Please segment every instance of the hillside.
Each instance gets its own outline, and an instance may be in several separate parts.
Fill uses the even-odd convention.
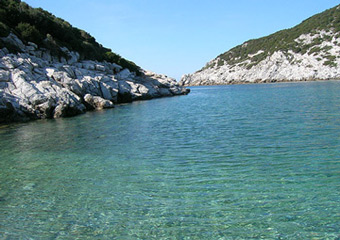
[[[139,73],[140,67],[134,63],[123,58],[109,49],[104,47],[100,44],[88,33],[82,30],[76,28],[66,21],[60,18],[56,17],[52,14],[40,8],[33,8],[24,2],[17,0],[0,0],[0,37],[6,37],[11,32],[18,36],[24,43],[32,42],[43,48],[50,50],[53,56],[62,56],[66,57],[60,47],[66,47],[71,51],[75,51],[79,53],[82,60],[94,60],[101,61],[105,60],[109,62],[118,64],[123,67],[129,69],[130,71]],[[10,44],[0,40],[0,49],[4,47],[15,53],[21,50],[20,49]]]
[[[48,118],[70,117],[94,109],[113,108],[114,104],[161,97],[187,94],[190,90],[178,85],[175,79],[159,74],[144,70],[132,62],[123,58],[96,42],[94,38],[84,31],[73,27],[68,23],[41,9],[35,9],[18,0],[0,0],[0,123]]]
[[[280,31],[265,37],[248,41],[227,51],[208,63],[200,70],[193,74],[184,75],[181,81],[182,85],[200,85],[223,84],[265,82],[288,81],[327,79],[340,77],[340,59],[340,5],[319,14],[312,16],[293,28]]]

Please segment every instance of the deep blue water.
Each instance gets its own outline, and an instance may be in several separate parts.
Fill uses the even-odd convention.
[[[340,81],[295,83],[197,87],[192,87],[190,95],[137,102],[119,106],[111,110],[92,112],[72,118],[53,120],[45,120],[0,127],[0,239],[340,239]]]

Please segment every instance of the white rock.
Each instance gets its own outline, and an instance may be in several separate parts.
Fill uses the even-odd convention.
[[[116,75],[119,80],[129,80],[131,77],[131,72],[127,69],[125,69],[121,71]]]
[[[84,97],[84,101],[94,108],[95,109],[113,108],[114,106],[114,104],[110,101],[102,98],[98,96],[93,96],[89,94],[86,94]]]
[[[103,72],[107,71],[106,70],[105,66],[101,64],[95,64],[95,70]]]
[[[82,64],[83,68],[87,69],[88,70],[95,70],[95,64],[97,64],[93,61],[83,61]]]
[[[122,70],[124,68],[119,65],[114,63],[111,63],[110,65],[112,70],[116,72],[118,72]]]

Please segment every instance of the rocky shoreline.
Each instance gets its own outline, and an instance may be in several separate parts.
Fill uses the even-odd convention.
[[[61,48],[67,57],[57,57],[52,55],[49,50],[44,49],[31,42],[25,45],[16,35],[12,34],[2,40],[21,50],[14,55],[5,48],[0,49],[0,123],[16,122],[37,119],[67,117],[74,116],[95,109],[112,108],[116,104],[162,97],[187,94],[191,91],[178,84],[175,79],[159,74],[143,70],[139,76],[114,63],[82,60],[77,52],[70,52],[66,47]]]
[[[340,78],[328,78],[326,79],[304,79],[298,80],[294,79],[288,80],[290,79],[284,80],[269,79],[261,80],[263,79],[252,81],[239,81],[219,82],[207,82],[203,84],[199,83],[185,84],[184,85],[182,80],[180,83],[181,85],[186,87],[211,86],[218,86],[237,85],[243,85],[260,84],[279,83],[289,83],[308,82],[328,81],[340,81]]]
[[[329,80],[330,79],[340,79],[340,50],[340,46],[336,32],[330,31],[319,31],[312,34],[304,34],[295,39],[293,42],[302,44],[306,47],[307,51],[296,53],[292,50],[284,51],[278,50],[257,63],[254,59],[264,53],[266,49],[261,50],[254,54],[249,54],[247,59],[237,62],[237,58],[233,59],[236,63],[229,63],[219,57],[207,63],[206,67],[192,74],[187,74],[183,76],[180,82],[182,86],[217,85],[278,82]],[[310,46],[309,44],[319,39],[325,39],[320,44]],[[247,48],[247,43],[244,43],[240,48]]]

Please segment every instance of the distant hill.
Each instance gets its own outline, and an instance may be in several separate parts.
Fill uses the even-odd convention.
[[[140,67],[134,63],[123,58],[109,49],[104,47],[95,40],[89,33],[74,27],[66,21],[60,18],[56,17],[52,14],[40,8],[33,8],[24,2],[17,0],[0,0],[0,37],[7,37],[10,32],[12,32],[20,38],[24,43],[31,42],[50,50],[53,55],[61,56],[65,53],[59,49],[62,47],[66,47],[71,51],[75,51],[79,53],[82,60],[94,60],[101,61],[105,60],[112,63],[115,63],[134,72],[139,73]],[[0,49],[5,47],[12,52],[16,52],[20,50],[14,46],[11,46],[10,44],[0,40]]]
[[[315,80],[320,79],[340,78],[340,41],[340,5],[306,19],[300,24],[290,29],[283,30],[262,38],[250,40],[225,52],[206,64],[202,69],[193,74],[183,76],[181,83],[184,85],[201,85],[228,84],[283,81]]]

